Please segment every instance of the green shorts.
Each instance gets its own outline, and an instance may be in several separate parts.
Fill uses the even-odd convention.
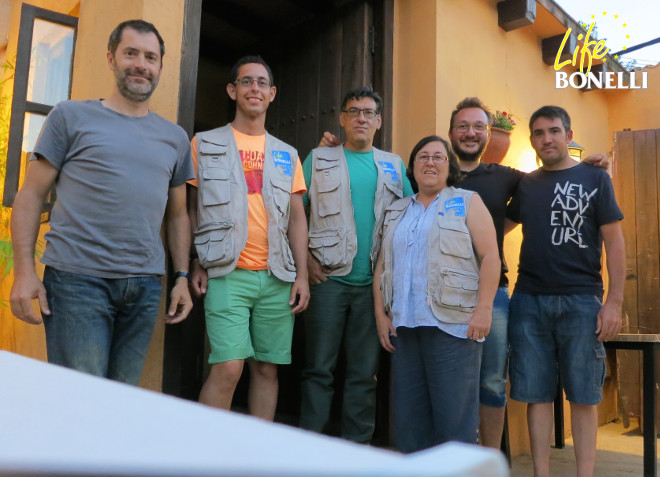
[[[210,364],[253,357],[259,361],[277,364],[291,364],[291,347],[294,319],[289,302],[292,284],[281,280],[272,275],[266,270],[255,271],[237,268],[227,275],[209,279],[205,303],[206,324],[211,350],[208,360]]]

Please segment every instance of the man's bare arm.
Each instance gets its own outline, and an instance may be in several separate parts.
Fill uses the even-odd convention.
[[[188,272],[189,258],[191,239],[191,230],[186,203],[186,185],[182,184],[169,189],[166,213],[168,245],[175,272],[180,271]],[[188,281],[183,276],[176,279],[170,295],[171,301],[165,320],[169,324],[177,323],[185,319],[192,308],[192,302],[188,287]]]
[[[308,236],[307,221],[301,193],[295,193],[291,195],[290,204],[290,214],[288,228],[288,236],[296,268],[296,278],[291,289],[290,305],[294,305],[297,300],[297,304],[292,310],[293,313],[298,313],[304,311],[307,307],[310,296],[308,278],[307,262]]]
[[[59,171],[45,159],[39,159],[30,162],[23,187],[17,194],[14,201],[11,222],[11,231],[14,260],[14,282],[11,289],[10,302],[12,313],[18,318],[28,323],[37,324],[42,323],[42,318],[34,313],[32,306],[32,300],[37,299],[42,314],[49,315],[45,289],[35,270],[34,251],[39,228],[41,209],[44,199],[55,183]]]
[[[622,310],[626,262],[624,239],[620,221],[602,225],[600,229],[604,241],[607,258],[606,263],[609,280],[608,292],[606,300],[598,315],[596,332],[600,341],[606,341],[615,337],[620,330],[622,319]]]
[[[480,197],[475,193],[471,200],[467,218],[467,224],[475,251],[480,262],[478,302],[471,318],[467,332],[467,338],[477,340],[485,337],[489,334],[492,317],[493,302],[499,282],[501,266],[498,250],[495,230],[491,216]]]

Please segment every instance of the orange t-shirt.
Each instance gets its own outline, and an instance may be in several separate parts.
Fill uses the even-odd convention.
[[[256,136],[246,135],[232,128],[243,166],[248,192],[248,233],[246,245],[239,256],[237,267],[252,270],[265,270],[269,267],[267,263],[268,257],[268,219],[261,192],[263,181],[263,170],[265,150],[266,135]],[[306,189],[301,164],[298,157],[294,174],[292,193],[305,193]],[[197,148],[196,137],[191,141],[194,172],[197,173]],[[197,179],[188,182],[194,186],[198,186]]]

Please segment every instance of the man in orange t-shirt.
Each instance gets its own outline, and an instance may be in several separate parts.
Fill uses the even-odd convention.
[[[229,126],[200,134],[192,140],[193,160],[198,179],[189,183],[195,187],[189,207],[199,258],[192,263],[192,288],[198,294],[205,294],[205,316],[211,351],[208,362],[213,366],[200,394],[200,402],[219,408],[230,409],[234,391],[242,373],[245,359],[249,359],[251,375],[249,397],[250,414],[269,420],[274,418],[278,391],[277,364],[290,364],[294,314],[305,310],[309,299],[306,258],[307,248],[307,227],[302,198],[306,190],[300,162],[294,149],[266,133],[265,126],[266,111],[276,94],[271,70],[260,57],[244,57],[231,69],[231,81],[227,86],[228,95],[236,102],[236,117]],[[212,181],[205,183],[207,174],[201,174],[207,165],[217,166],[219,158],[230,166],[240,159],[245,180],[246,195],[238,197],[237,192],[242,185],[227,181],[225,205],[247,200],[247,225],[234,213],[222,218],[217,217],[211,204],[220,193]],[[235,224],[225,236],[235,233],[223,249],[230,249],[230,260],[212,261],[217,255],[206,238],[207,230],[226,220]],[[275,193],[265,202],[264,170],[291,185],[290,194]],[[280,220],[278,227],[286,231],[286,239],[269,244],[269,224],[269,213],[272,220]],[[247,232],[247,239],[238,256],[231,256],[231,249],[245,228]],[[204,138],[227,138],[222,152],[217,152],[217,144],[206,142]],[[209,146],[208,151],[200,146],[200,140]],[[204,198],[205,194],[214,194],[214,200]]]

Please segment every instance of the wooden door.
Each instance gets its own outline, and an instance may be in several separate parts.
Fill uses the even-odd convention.
[[[278,45],[266,54],[274,59],[272,66],[278,87],[278,99],[268,113],[267,128],[271,133],[296,146],[303,160],[318,143],[322,132],[327,130],[340,135],[339,116],[342,97],[346,92],[366,84],[373,84],[373,57],[371,53],[370,39],[373,34],[373,8],[367,3],[359,2],[344,11],[338,11],[326,17],[307,22],[294,30]]]
[[[633,333],[660,333],[660,226],[659,221],[660,205],[660,130],[621,131],[614,134],[614,184],[617,200],[624,214],[623,226],[626,248],[626,259],[627,269],[624,296],[624,320],[622,332]],[[617,374],[619,390],[619,408],[626,425],[630,416],[639,416],[641,412],[641,354],[634,351],[619,351],[617,353]]]
[[[188,79],[182,86],[181,98],[196,98],[197,111],[191,121],[189,108],[180,108],[181,125],[190,133],[225,124],[233,118],[233,105],[225,99],[224,89],[229,69],[236,59],[246,54],[257,54],[263,57],[273,70],[278,96],[268,109],[266,126],[269,132],[296,147],[302,160],[317,145],[324,130],[340,135],[339,116],[341,101],[346,92],[364,85],[372,85],[384,97],[383,125],[375,140],[377,146],[388,150],[391,144],[392,54],[393,0],[368,1],[346,0],[318,0],[314,2],[238,0],[195,0],[187,10],[187,16],[197,19],[188,23],[200,26],[199,45],[199,79]],[[163,388],[165,392],[196,400],[204,378],[205,359],[203,303],[197,300],[191,317],[180,325],[167,328],[165,350]],[[298,317],[294,333],[293,365],[280,367],[280,394],[278,404],[278,419],[295,424],[299,410],[299,382],[304,343],[303,334],[304,318]],[[380,428],[384,433],[387,426],[387,379],[381,380]],[[245,404],[247,383],[242,382],[234,399],[240,406]],[[388,374],[387,360],[383,361],[382,377]],[[190,75],[189,60],[186,64],[187,79]]]

